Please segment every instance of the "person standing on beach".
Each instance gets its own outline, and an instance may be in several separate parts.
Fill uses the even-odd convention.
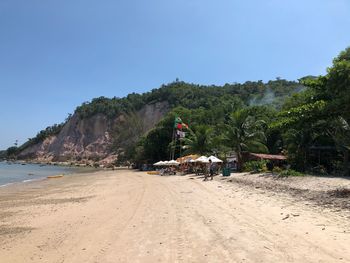
[[[205,170],[204,177],[204,181],[208,181],[207,180],[210,173],[211,179],[212,180],[213,180],[214,168],[214,166],[211,160],[210,159],[208,164],[204,164]]]
[[[209,159],[209,169],[211,180],[213,180],[213,178],[215,170],[214,164],[211,159],[210,161]]]

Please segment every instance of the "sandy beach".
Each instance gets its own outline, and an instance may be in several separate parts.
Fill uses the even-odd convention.
[[[350,180],[335,178],[297,178],[277,180],[255,175],[234,175],[228,178],[217,176],[214,181],[203,182],[201,177],[189,176],[169,176],[163,177],[130,170],[104,171],[0,188],[0,262],[12,263],[35,262],[63,263],[70,262],[219,262],[350,262],[350,220],[349,211],[346,207],[350,198],[333,195],[339,187],[350,188]],[[322,198],[327,194],[340,202],[318,202],[318,193]]]

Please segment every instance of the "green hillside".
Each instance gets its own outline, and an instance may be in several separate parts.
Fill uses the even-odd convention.
[[[326,75],[317,77],[310,76],[302,78],[299,82],[278,79],[265,83],[261,81],[229,84],[221,86],[205,86],[176,81],[143,94],[130,94],[123,98],[110,98],[100,97],[84,103],[75,110],[74,116],[78,116],[81,120],[88,119],[99,114],[112,120],[123,114],[125,119],[122,125],[111,130],[112,143],[109,149],[110,153],[118,153],[118,163],[129,161],[137,163],[151,163],[161,160],[169,159],[171,152],[175,151],[175,157],[190,153],[205,154],[215,154],[222,156],[232,151],[236,152],[241,160],[241,154],[246,151],[276,154],[282,153],[287,156],[289,165],[296,170],[320,173],[350,174],[348,162],[350,146],[350,49],[348,48],[335,58]],[[158,102],[167,103],[168,110],[160,121],[145,135],[138,112],[146,106],[153,105]],[[17,152],[39,143],[49,136],[59,134],[72,115],[65,122],[48,127],[19,148]],[[183,129],[185,135],[180,144],[173,145],[172,140],[174,129],[174,120],[178,116],[189,127]],[[15,153],[15,149],[11,146],[11,155]]]
[[[223,86],[208,86],[198,85],[177,81],[143,94],[139,94],[133,93],[123,98],[108,98],[102,97],[96,98],[89,102],[84,103],[75,110],[83,119],[98,113],[102,113],[112,117],[124,112],[128,112],[138,110],[144,105],[158,102],[167,101],[171,108],[181,106],[190,109],[197,109],[201,107],[210,108],[219,104],[223,103],[227,104],[239,101],[246,105],[253,104],[261,104],[272,103],[274,107],[279,108],[283,102],[279,99],[301,90],[303,87],[297,82],[279,79],[265,83],[261,81],[255,82],[247,82],[243,84],[226,84]]]
[[[183,83],[174,83],[170,85],[168,96],[174,108],[157,126],[141,139],[136,147],[132,147],[127,151],[126,158],[141,163],[169,159],[169,153],[175,147],[176,156],[190,153],[205,154],[218,154],[222,156],[233,150],[240,156],[243,151],[262,152],[275,154],[282,153],[287,155],[289,164],[293,169],[318,174],[340,174],[349,175],[350,125],[350,47],[336,57],[326,76],[314,77],[306,77],[300,80],[305,90],[298,83],[282,80],[272,81],[265,84],[261,82],[248,82],[244,84],[228,85],[221,87],[191,87],[188,91]],[[174,118],[180,116],[185,123],[189,125],[186,136],[178,146],[171,145]],[[272,103],[263,105],[267,101]],[[196,89],[198,93],[191,92]]]
[[[243,84],[226,84],[223,86],[208,86],[191,84],[180,81],[176,81],[167,85],[163,85],[159,88],[146,93],[140,94],[133,93],[123,98],[111,98],[101,97],[93,99],[91,102],[85,102],[75,110],[75,114],[79,115],[81,119],[88,118],[97,114],[103,114],[111,119],[116,117],[121,114],[133,117],[133,113],[139,110],[146,105],[158,102],[168,102],[170,109],[181,107],[189,109],[208,112],[211,119],[220,119],[233,108],[253,105],[266,104],[270,103],[273,108],[280,108],[285,97],[299,91],[304,88],[297,82],[278,79],[264,84],[262,81],[254,82],[247,82]],[[18,149],[19,152],[40,142],[50,136],[58,134],[66,123],[70,120],[71,114],[64,122],[50,126],[38,133],[35,137],[30,139]],[[123,143],[118,140],[117,144],[114,148],[119,148],[119,144]],[[116,150],[120,153],[120,149],[110,149]]]

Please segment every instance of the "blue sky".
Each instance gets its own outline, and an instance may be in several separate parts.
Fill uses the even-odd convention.
[[[306,75],[322,75],[336,55],[350,44],[350,1],[346,0],[240,0],[127,0],[123,1],[115,0],[58,0],[0,0],[0,149],[10,147],[17,138],[21,144],[29,137],[33,137],[40,130],[52,124],[61,122],[83,102],[99,96],[124,96],[131,92],[144,92],[177,79],[202,84],[220,84],[253,80],[269,80],[278,77],[295,80]]]

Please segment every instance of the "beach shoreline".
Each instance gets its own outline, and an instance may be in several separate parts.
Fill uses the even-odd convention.
[[[101,168],[81,167],[77,166],[59,165],[42,165],[35,163],[13,162],[0,162],[0,188],[11,186],[10,185],[41,181],[41,180],[45,179],[50,176],[69,176],[81,173],[89,173],[97,171],[102,170]]]
[[[12,263],[23,262],[200,262],[345,262],[350,261],[350,251],[347,245],[350,241],[349,211],[335,211],[308,200],[297,200],[297,197],[284,192],[274,191],[263,185],[278,184],[302,188],[316,187],[317,191],[333,189],[339,185],[339,181],[325,179],[319,180],[313,178],[289,179],[280,181],[260,175],[234,174],[227,178],[217,175],[213,181],[203,182],[203,178],[194,175],[178,176],[159,176],[127,169],[115,171],[99,171],[54,179],[45,180],[0,188],[0,261]],[[341,186],[346,188],[348,181],[344,180]]]

